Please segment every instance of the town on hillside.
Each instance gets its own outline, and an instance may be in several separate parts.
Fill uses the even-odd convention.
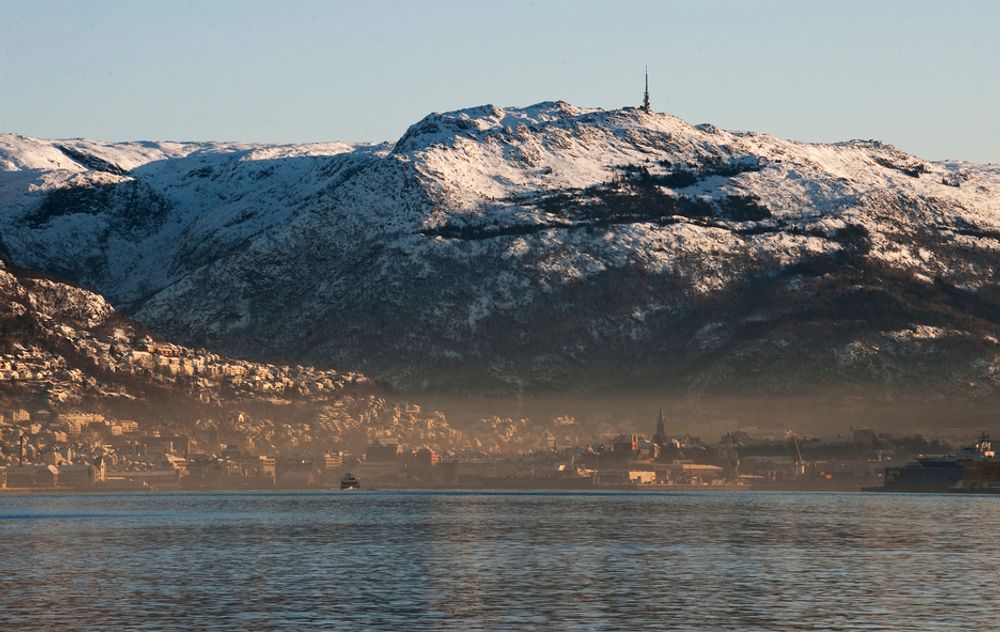
[[[441,412],[426,412],[416,405],[395,406],[375,397],[364,399],[342,398],[307,422],[286,423],[241,412],[227,412],[225,418],[201,418],[192,423],[143,422],[86,411],[35,409],[0,405],[0,489],[8,492],[48,490],[74,491],[334,489],[349,472],[367,489],[420,488],[706,490],[772,489],[854,490],[883,484],[884,474],[922,455],[950,453],[960,433],[953,437],[893,436],[860,427],[840,436],[822,437],[799,434],[784,426],[744,428],[725,433],[715,441],[673,432],[661,411],[648,436],[599,428],[593,440],[584,441],[575,418],[566,415],[543,420],[492,417],[453,426]]]

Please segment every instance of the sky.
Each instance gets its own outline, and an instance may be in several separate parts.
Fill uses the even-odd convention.
[[[0,0],[0,130],[42,137],[89,137],[110,140],[152,139],[281,142],[394,140],[426,114],[490,103],[507,107],[559,99],[581,106],[614,108],[641,102],[644,65],[649,66],[652,107],[696,123],[709,122],[728,129],[760,131],[798,140],[826,142],[875,137],[926,158],[1000,162],[1000,1],[893,0],[624,2],[577,0],[349,1],[317,0],[110,1]]]

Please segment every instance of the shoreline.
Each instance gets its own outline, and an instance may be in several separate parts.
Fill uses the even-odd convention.
[[[766,487],[731,486],[646,486],[640,487],[618,486],[568,487],[495,486],[474,487],[450,486],[424,487],[378,487],[344,490],[334,487],[296,488],[261,488],[145,489],[17,488],[0,488],[0,496],[19,496],[40,495],[55,496],[78,495],[101,495],[228,494],[312,494],[385,492],[414,493],[420,492],[461,493],[541,493],[564,494],[590,494],[631,492],[639,494],[752,493],[839,493],[848,494],[877,492],[882,490],[865,490],[858,488]],[[886,493],[929,493],[925,492],[894,492],[888,489]]]

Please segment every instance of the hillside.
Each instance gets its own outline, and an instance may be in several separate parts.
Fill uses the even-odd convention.
[[[0,260],[0,417],[10,410],[23,409],[58,415],[80,416],[80,412],[141,419],[140,429],[147,431],[166,423],[191,433],[200,424],[210,423],[214,427],[230,418],[246,419],[251,414],[254,420],[230,429],[233,437],[271,440],[275,437],[254,436],[261,430],[271,430],[276,422],[300,435],[303,423],[312,423],[315,433],[341,435],[353,431],[365,435],[373,414],[381,411],[385,403],[374,386],[363,375],[302,367],[275,366],[224,357],[206,350],[188,348],[154,339],[126,318],[121,316],[99,294],[36,274],[8,268]]]
[[[275,366],[223,357],[203,349],[193,349],[153,339],[128,319],[119,315],[103,297],[85,289],[26,272],[9,270],[0,260],[0,383],[8,389],[42,387],[52,402],[98,398],[143,399],[158,395],[181,396],[204,402],[247,399],[318,397],[333,400],[349,395],[374,393],[374,388],[363,375],[302,367]]]
[[[524,108],[481,107],[430,116],[415,124],[394,144],[266,146],[231,143],[104,143],[82,140],[54,141],[0,135],[0,258],[97,288],[119,309],[167,339],[262,361],[350,368],[405,390],[508,393],[555,391],[794,394],[815,391],[907,393],[934,398],[994,398],[998,392],[1000,308],[995,269],[1000,241],[1000,166],[927,162],[876,140],[809,145],[760,134],[731,132],[637,109],[593,110],[553,101]]]
[[[185,347],[152,337],[130,320],[117,313],[103,297],[91,291],[28,271],[10,268],[0,261],[0,434],[17,437],[18,428],[41,444],[72,441],[93,444],[123,434],[138,444],[164,434],[182,433],[200,450],[214,454],[229,444],[256,453],[293,454],[339,450],[362,451],[374,441],[453,452],[498,453],[540,448],[557,431],[564,442],[579,440],[579,433],[592,431],[575,425],[571,417],[527,419],[484,415],[481,408],[461,416],[454,426],[441,411],[427,409],[388,393],[361,374],[309,367],[268,364],[227,357],[202,349]],[[95,422],[99,429],[86,427]]]

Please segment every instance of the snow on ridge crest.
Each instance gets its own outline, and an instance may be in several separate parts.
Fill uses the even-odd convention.
[[[473,136],[501,129],[514,129],[521,125],[532,126],[554,122],[606,111],[596,108],[581,108],[563,101],[546,101],[523,107],[502,107],[490,104],[466,108],[450,112],[430,114],[411,126],[397,142],[394,151],[398,153],[423,149],[438,143],[446,143],[459,136]]]
[[[120,142],[109,142],[82,138],[60,139],[43,139],[9,133],[0,135],[0,171],[23,171],[28,170],[82,172],[95,169],[95,163],[103,164],[103,168],[125,172],[153,162],[184,157],[198,153],[223,153],[247,150],[256,146],[247,143],[227,142],[130,141]]]

